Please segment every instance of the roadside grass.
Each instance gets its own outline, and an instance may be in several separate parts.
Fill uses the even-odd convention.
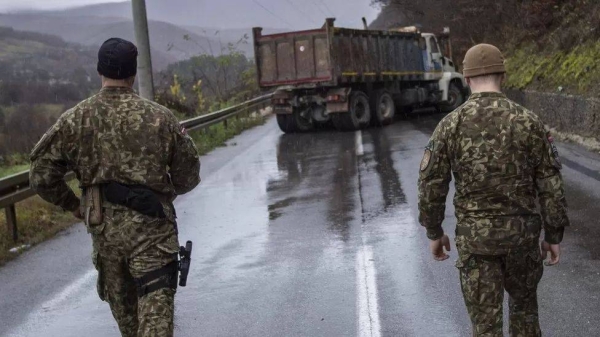
[[[27,249],[22,249],[12,254],[9,249],[25,246],[33,246],[53,237],[58,233],[63,230],[78,222],[69,212],[65,212],[60,208],[43,201],[40,197],[36,196],[16,204],[18,236],[18,241],[13,243],[12,234],[8,230],[5,216],[0,216],[0,266],[11,260]],[[77,181],[72,181],[68,184],[79,196],[80,194]]]
[[[6,216],[0,216],[0,266],[15,258],[30,247],[52,238],[58,233],[80,221],[76,219],[68,212],[64,212],[58,207],[52,205],[35,196],[16,204],[18,235],[18,242],[12,242],[12,234],[7,231]],[[190,135],[197,145],[199,153],[203,155],[220,146],[225,146],[225,142],[246,130],[265,123],[265,117],[259,114],[253,114],[228,120],[226,128],[224,123],[219,123],[204,130],[191,131]],[[11,173],[17,173],[28,169],[28,165],[19,165],[14,167],[0,168],[0,178]],[[77,181],[70,181],[69,186],[80,195]],[[24,246],[28,247],[11,254],[10,249]]]
[[[253,115],[239,118],[232,118],[227,121],[227,126],[223,123],[219,123],[203,130],[193,131],[189,132],[196,145],[200,154],[203,155],[218,147],[225,146],[225,142],[246,130],[259,125],[264,124],[266,118],[261,115],[257,114],[251,114]]]
[[[29,169],[29,165],[27,164],[21,164],[23,165],[8,166],[6,167],[0,166],[0,178],[2,178],[15,174],[20,173]]]

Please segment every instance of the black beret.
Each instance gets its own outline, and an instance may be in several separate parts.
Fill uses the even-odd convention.
[[[111,79],[126,79],[136,75],[137,71],[137,60],[138,52],[137,48],[133,43],[123,39],[117,38],[111,38],[103,43],[98,53],[98,63],[97,70],[101,75]]]

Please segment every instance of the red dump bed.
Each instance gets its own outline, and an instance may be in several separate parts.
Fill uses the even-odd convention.
[[[323,28],[319,29],[268,35],[261,35],[262,28],[254,28],[255,61],[256,61],[259,84],[262,88],[266,88],[287,85],[308,86],[312,85],[335,86],[343,82],[381,81],[393,78],[397,79],[418,80],[424,75],[423,52],[419,46],[420,34],[412,33],[338,28],[333,26],[333,19],[328,19]]]

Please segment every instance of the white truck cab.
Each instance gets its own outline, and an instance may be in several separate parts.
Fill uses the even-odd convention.
[[[426,75],[427,79],[438,81],[440,90],[442,91],[442,110],[451,111],[462,104],[468,98],[469,92],[468,86],[462,74],[458,72],[456,66],[450,57],[452,52],[449,37],[449,29],[445,29],[440,40],[432,33],[421,33],[422,39],[421,43],[424,50],[424,60]]]

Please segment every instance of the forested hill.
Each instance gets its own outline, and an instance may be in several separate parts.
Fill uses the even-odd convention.
[[[485,42],[497,45],[503,49],[506,55],[509,72],[508,85],[515,88],[526,88],[550,91],[558,91],[595,96],[600,95],[600,89],[596,84],[600,79],[600,7],[597,0],[532,0],[528,1],[514,0],[499,1],[489,0],[460,0],[450,1],[428,0],[374,0],[386,4],[373,26],[377,28],[387,28],[391,26],[420,24],[425,31],[440,32],[445,26],[450,27],[455,47],[454,59],[460,65],[467,49],[474,44]]]
[[[91,92],[100,87],[96,72],[96,51],[88,47],[66,42],[59,37],[37,33],[16,31],[11,28],[0,27],[0,106],[8,106],[18,104],[64,103],[77,101],[85,97]]]

